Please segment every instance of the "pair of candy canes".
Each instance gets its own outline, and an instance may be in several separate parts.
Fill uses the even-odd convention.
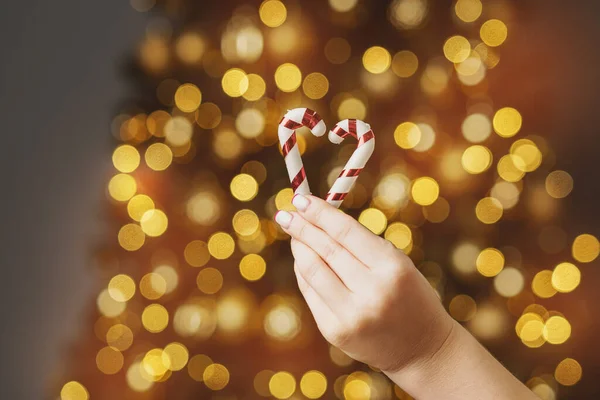
[[[348,119],[338,122],[327,136],[333,144],[339,144],[348,136],[352,136],[358,140],[357,148],[354,152],[331,188],[325,199],[330,204],[336,207],[340,206],[356,181],[360,173],[373,153],[375,144],[374,135],[369,125],[360,120],[352,119]],[[296,130],[303,126],[308,127],[314,136],[321,137],[326,133],[326,124],[316,112],[306,108],[296,108],[287,112],[279,124],[278,133],[280,144],[294,193],[299,194],[311,194],[297,142]]]

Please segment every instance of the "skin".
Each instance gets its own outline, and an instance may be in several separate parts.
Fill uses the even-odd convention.
[[[294,268],[299,287],[325,339],[355,359],[380,369],[393,381],[417,399],[511,399],[540,400],[496,360],[459,324],[448,315],[434,291],[409,258],[388,241],[372,233],[355,220],[317,197],[297,195],[292,200],[299,212],[278,212],[275,218],[285,232],[291,236],[291,247],[295,260]]]

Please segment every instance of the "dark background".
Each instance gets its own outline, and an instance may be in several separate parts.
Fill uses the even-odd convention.
[[[126,1],[75,1],[48,2],[39,1],[5,3],[0,12],[0,137],[2,141],[0,161],[1,222],[0,227],[0,335],[2,367],[0,374],[0,398],[35,399],[47,397],[46,384],[60,366],[64,350],[80,331],[79,318],[93,299],[96,274],[87,256],[94,242],[102,238],[104,193],[107,178],[111,170],[110,159],[112,144],[109,124],[118,103],[132,92],[123,67],[143,35],[148,15],[135,12]],[[497,104],[511,104],[523,112],[526,127],[533,127],[550,141],[557,154],[557,168],[569,171],[575,180],[575,190],[565,201],[566,213],[562,222],[570,238],[584,231],[600,236],[600,169],[597,165],[600,83],[598,41],[600,34],[600,4],[593,2],[535,1],[518,1],[518,27],[509,33],[517,39],[508,42],[496,74],[495,97]],[[571,393],[579,398],[594,398],[599,363],[596,336],[600,324],[593,322],[574,356],[583,361],[584,379]],[[582,290],[591,311],[600,302],[597,292],[598,275],[594,263],[584,267]]]

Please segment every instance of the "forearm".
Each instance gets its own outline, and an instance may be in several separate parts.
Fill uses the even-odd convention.
[[[386,373],[395,383],[414,397],[420,400],[438,399],[442,398],[447,400],[460,399],[511,400],[515,399],[524,400],[539,400],[533,393],[507,370],[469,333],[456,322],[450,335],[439,350],[430,359],[419,361],[397,371]]]

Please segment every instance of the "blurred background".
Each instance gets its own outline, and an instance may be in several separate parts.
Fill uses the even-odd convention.
[[[598,397],[597,303],[600,170],[595,166],[600,117],[595,108],[600,81],[594,44],[600,32],[597,17],[600,6],[592,2],[481,0],[435,1],[421,0],[367,1],[221,0],[218,5],[187,0],[100,2],[14,2],[1,13],[0,105],[5,153],[0,159],[3,210],[1,237],[2,398],[22,399],[306,399],[410,399],[379,372],[350,359],[323,341],[296,287],[288,244],[271,219],[277,209],[289,209],[292,194],[277,143],[277,125],[286,108],[311,107],[331,126],[343,118],[359,118],[371,123],[378,141],[375,153],[341,208],[407,253],[435,288],[447,309],[541,399],[594,399]],[[299,129],[299,143],[313,192],[324,196],[356,145],[350,142],[336,147]]]

